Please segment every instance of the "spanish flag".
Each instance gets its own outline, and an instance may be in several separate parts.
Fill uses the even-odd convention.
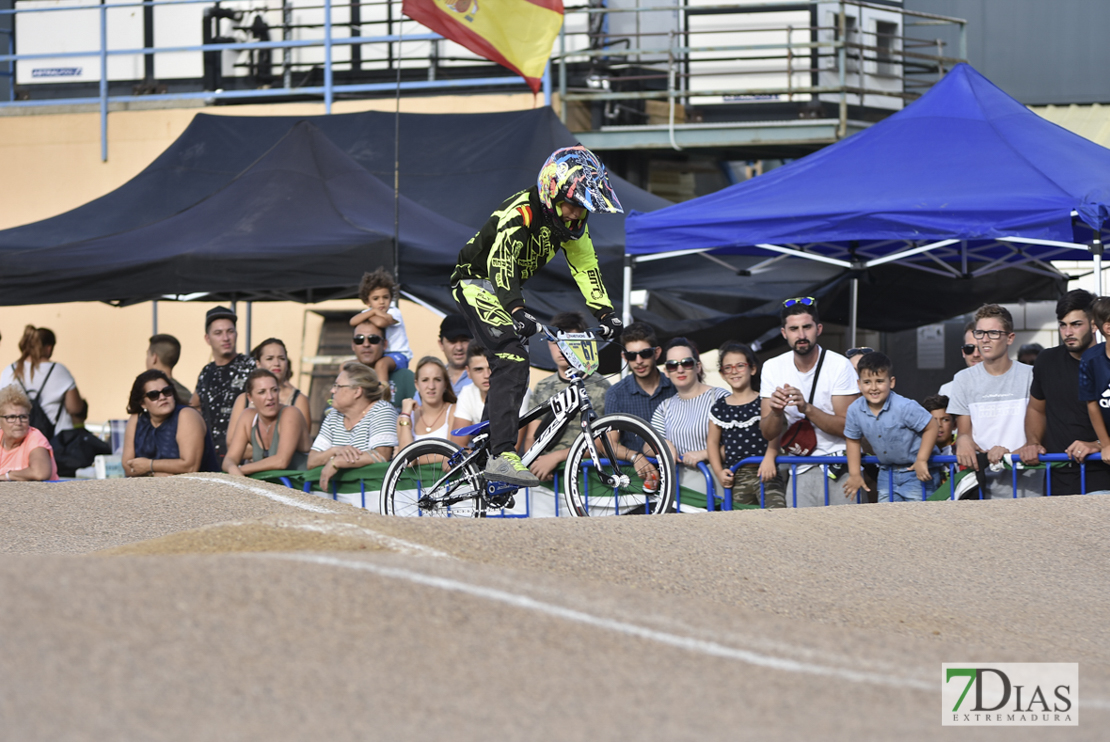
[[[540,90],[542,74],[563,21],[563,0],[403,0],[403,13],[432,30],[485,58],[498,63],[520,74],[535,94]]]

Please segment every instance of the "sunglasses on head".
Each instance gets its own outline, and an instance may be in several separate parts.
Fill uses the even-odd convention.
[[[680,360],[667,360],[664,365],[668,371],[673,371],[680,367],[687,369],[693,369],[696,365],[697,361],[693,357],[688,357]]]
[[[366,335],[358,334],[353,337],[353,344],[358,345],[363,345],[367,343],[371,345],[376,345],[382,342],[382,336],[372,334],[370,335]]]
[[[144,394],[144,397],[151,402],[157,401],[161,397],[173,397],[175,393],[173,385],[164,387],[160,390],[149,391]]]
[[[859,347],[855,348],[852,348],[846,351],[845,356],[850,359],[858,355],[863,355],[874,352],[874,349],[869,347]]]
[[[796,297],[787,299],[783,301],[783,308],[789,308],[797,305],[812,306],[816,305],[817,301],[814,297],[810,297]]]
[[[626,360],[630,362],[634,361],[638,358],[646,360],[653,358],[657,349],[653,347],[635,351],[623,351],[623,355]]]

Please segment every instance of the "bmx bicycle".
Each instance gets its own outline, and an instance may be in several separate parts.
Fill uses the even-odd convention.
[[[677,486],[675,467],[667,442],[646,422],[629,414],[596,415],[583,381],[599,367],[597,339],[593,332],[566,333],[541,325],[542,334],[557,345],[570,365],[568,387],[522,416],[521,428],[549,413],[555,417],[520,458],[528,466],[578,418],[581,430],[570,447],[562,481],[568,512],[578,517],[609,515],[660,514],[671,511]],[[488,510],[509,506],[519,486],[485,480],[483,472],[490,453],[488,420],[452,432],[475,437],[465,449],[445,439],[423,439],[406,446],[391,462],[380,491],[380,512],[385,516],[485,517]],[[628,434],[644,441],[639,450],[623,445],[622,436],[629,442]]]

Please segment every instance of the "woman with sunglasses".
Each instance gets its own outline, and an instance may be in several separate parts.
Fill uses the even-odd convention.
[[[295,408],[280,401],[280,381],[276,375],[265,369],[257,368],[248,375],[244,388],[252,409],[238,419],[228,433],[228,452],[222,463],[225,472],[239,476],[244,476],[263,471],[290,470],[304,470],[307,464],[308,439],[307,424],[302,414]],[[251,448],[249,459],[244,461],[248,442]]]
[[[127,477],[150,476],[164,476],[201,471],[211,472],[220,471],[211,436],[200,413],[187,405],[178,404],[172,382],[163,371],[152,369],[137,375],[131,390],[127,410],[130,415],[126,428],[122,459],[124,472]]]
[[[251,352],[257,367],[271,372],[279,381],[280,405],[285,406],[292,406],[299,410],[305,422],[301,445],[297,450],[307,450],[311,443],[308,424],[311,420],[311,414],[307,396],[291,384],[292,370],[287,350],[283,341],[277,338],[268,338],[256,346]],[[237,429],[240,415],[252,404],[245,391],[235,399],[228,428],[230,441],[230,431]]]
[[[697,347],[693,342],[682,337],[677,337],[668,342],[664,349],[664,368],[677,393],[660,404],[653,415],[651,424],[667,441],[676,460],[691,468],[696,468],[698,463],[708,460],[707,443],[709,411],[717,400],[730,394],[727,390],[704,384],[704,372]]]
[[[58,478],[57,469],[51,446],[44,435],[30,424],[31,400],[16,384],[0,389],[0,481],[42,481]]]

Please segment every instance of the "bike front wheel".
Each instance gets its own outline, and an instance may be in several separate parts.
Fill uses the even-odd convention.
[[[379,497],[381,514],[390,516],[467,517],[485,517],[486,505],[482,494],[482,483],[478,467],[472,463],[462,466],[450,464],[452,458],[461,453],[459,447],[444,439],[425,439],[413,443],[403,449],[392,461],[386,473]]]
[[[571,445],[564,473],[564,489],[571,514],[582,517],[642,514],[654,515],[669,512],[673,506],[677,484],[675,468],[667,443],[653,428],[638,417],[624,414],[612,414],[595,419],[590,425],[594,446],[601,461],[593,461],[586,434],[580,434]],[[636,436],[646,443],[643,453],[645,458],[637,458],[638,467],[630,462],[612,459],[613,448],[608,440],[612,433],[619,439],[627,433]]]

